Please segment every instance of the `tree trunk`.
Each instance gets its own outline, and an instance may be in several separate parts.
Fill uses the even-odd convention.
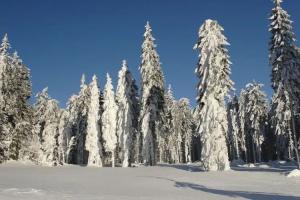
[[[239,160],[240,158],[239,152],[238,141],[237,136],[235,136],[235,145],[236,155],[236,159]]]
[[[115,150],[113,150],[112,153],[112,167],[115,167]]]
[[[293,134],[292,132],[293,136],[293,147],[295,148],[293,148],[295,152],[297,165],[298,169],[300,169],[300,162],[299,153],[299,149],[297,140],[296,135],[296,129],[295,127],[294,114],[292,109],[292,122]]]
[[[252,141],[252,147],[253,161],[255,165],[256,163],[256,154],[255,149],[254,138],[252,137],[253,138]]]

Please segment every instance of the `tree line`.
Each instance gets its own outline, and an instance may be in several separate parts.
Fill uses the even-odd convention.
[[[151,27],[147,21],[143,37],[141,61],[139,69],[141,77],[140,90],[124,59],[120,67],[117,87],[114,89],[110,75],[106,75],[106,83],[102,91],[99,86],[98,79],[94,74],[90,83],[82,75],[79,93],[71,96],[65,109],[60,108],[57,100],[50,98],[47,87],[36,95],[36,101],[32,106],[28,101],[32,95],[30,77],[30,71],[16,52],[12,54],[7,34],[3,38],[0,49],[0,161],[29,159],[39,164],[57,166],[65,163],[92,166],[118,166],[127,167],[140,164],[153,165],[160,163],[186,163],[198,161],[204,170],[225,170],[230,168],[230,161],[240,161],[251,163],[280,159],[299,162],[299,136],[300,120],[299,115],[300,95],[300,51],[295,42],[295,35],[292,29],[292,23],[288,14],[281,6],[282,0],[274,0],[275,5],[271,13],[269,31],[271,35],[269,51],[269,58],[272,69],[271,80],[274,93],[270,104],[260,84],[256,82],[248,83],[238,97],[234,92],[234,83],[231,79],[231,63],[227,46],[229,45],[222,26],[215,20],[206,20],[199,30],[198,39],[194,47],[199,53],[199,58],[195,72],[199,80],[197,87],[197,107],[191,108],[188,98],[175,99],[171,87],[165,90],[165,80]]]

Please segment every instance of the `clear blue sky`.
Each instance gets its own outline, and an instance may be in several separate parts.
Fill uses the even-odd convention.
[[[2,0],[0,4],[1,8],[0,17],[0,34],[8,33],[13,49],[17,50],[23,60],[31,70],[34,94],[48,85],[50,95],[60,101],[63,108],[69,96],[78,92],[81,74],[85,73],[89,81],[94,72],[100,80],[100,88],[104,87],[106,71],[111,74],[116,85],[117,72],[123,59],[127,59],[130,68],[137,80],[139,80],[138,68],[140,60],[142,38],[145,23],[148,19],[152,26],[154,36],[158,45],[157,49],[160,56],[167,84],[172,84],[176,98],[189,97],[194,104],[196,92],[195,87],[197,80],[194,73],[198,54],[192,48],[197,39],[197,33],[200,25],[208,18],[215,19],[225,28],[225,33],[230,43],[230,52],[232,63],[232,76],[238,93],[245,84],[253,80],[264,83],[266,92],[271,96],[270,81],[270,68],[268,64],[268,43],[269,39],[268,26],[268,18],[273,6],[272,0],[141,0],[22,0]],[[288,10],[294,22],[294,30],[300,38],[300,0],[285,0],[283,7]]]

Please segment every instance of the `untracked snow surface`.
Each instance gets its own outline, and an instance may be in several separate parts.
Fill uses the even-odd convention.
[[[155,167],[121,168],[98,168],[73,166],[55,167],[44,167],[28,165],[16,163],[10,163],[0,166],[0,200],[13,200],[17,199],[24,200],[72,199],[81,200],[153,200],[218,200],[234,199],[273,200],[300,200],[300,178],[288,178],[284,175],[293,168],[288,166],[266,167],[255,166],[250,168],[246,166],[235,167],[231,170],[224,172],[200,172],[196,166],[178,165],[162,165]]]

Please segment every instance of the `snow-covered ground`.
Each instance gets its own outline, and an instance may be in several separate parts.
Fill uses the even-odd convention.
[[[294,170],[287,174],[287,177],[291,178],[294,177],[300,177],[300,170],[298,169],[294,169]]]
[[[9,163],[4,165],[0,165],[0,200],[46,200],[53,199],[58,200],[65,199],[88,200],[160,200],[193,200],[197,199],[206,200],[246,199],[261,200],[300,200],[300,178],[287,178],[285,174],[294,168],[286,164],[281,164],[270,166],[266,164],[253,166],[249,167],[245,165],[234,167],[230,171],[222,172],[200,172],[196,166],[178,165],[162,165],[155,167],[121,168],[91,168],[75,166],[53,167],[43,167],[17,163]]]

